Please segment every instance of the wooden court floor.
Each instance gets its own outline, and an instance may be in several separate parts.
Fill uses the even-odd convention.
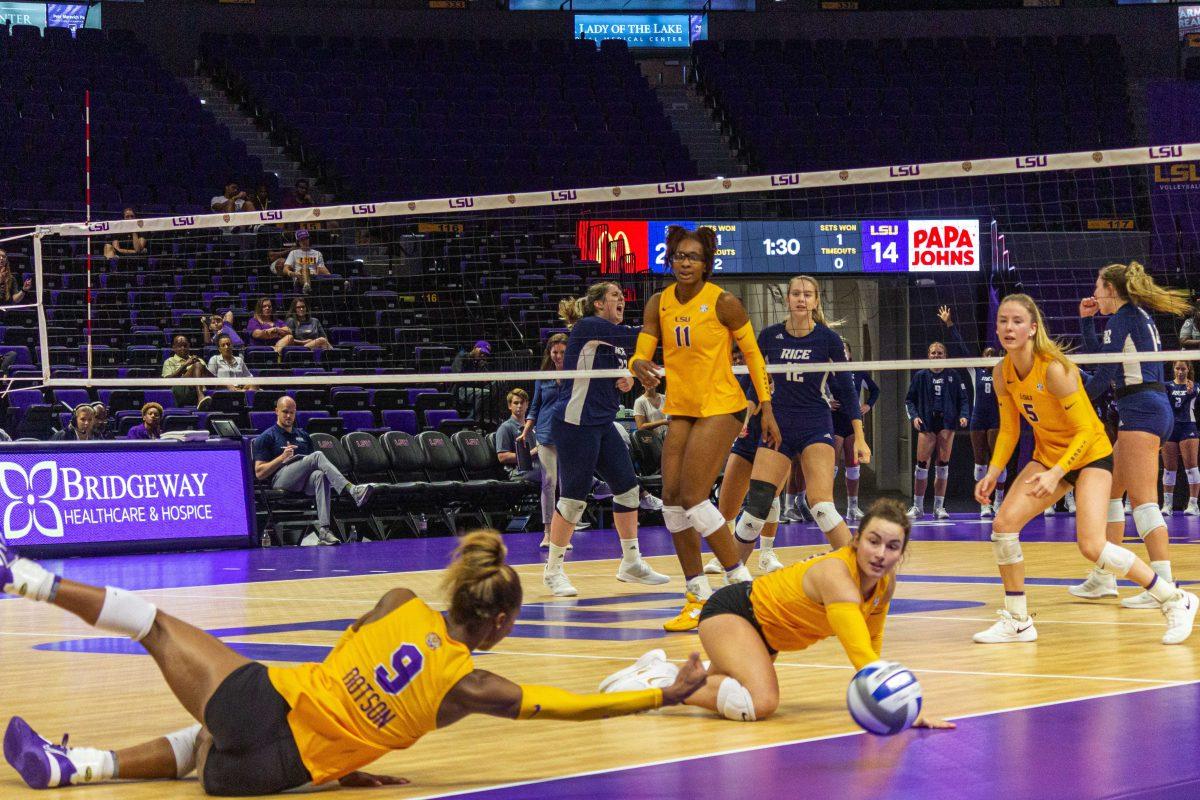
[[[884,656],[913,668],[924,688],[927,712],[951,718],[1185,684],[1200,677],[1200,633],[1180,647],[1159,644],[1163,628],[1160,612],[1124,610],[1113,600],[1091,603],[1067,595],[1066,584],[1083,577],[1087,566],[1069,541],[1033,541],[1024,545],[1029,580],[1029,604],[1041,637],[1035,644],[973,645],[971,634],[990,625],[1003,598],[984,525],[965,523],[913,542],[901,573],[896,606],[886,628]],[[392,753],[369,769],[410,779],[407,787],[355,791],[355,796],[427,797],[774,745],[856,732],[843,703],[851,666],[834,639],[800,653],[783,653],[778,660],[782,702],[777,715],[763,722],[739,725],[690,707],[595,723],[519,722],[474,718],[430,735],[408,751]],[[352,619],[369,609],[383,592],[400,584],[434,600],[438,570],[405,569],[443,560],[448,540],[407,559],[403,542],[223,556],[204,554],[146,557],[121,565],[66,562],[66,575],[115,583],[122,578],[162,608],[219,635],[248,654],[278,663],[320,659],[339,634],[336,620]],[[50,739],[69,732],[73,744],[117,749],[190,724],[148,656],[52,607],[11,599],[0,602],[0,724],[17,713]],[[549,683],[580,692],[594,691],[599,680],[654,646],[681,660],[700,645],[695,634],[662,634],[661,623],[678,609],[678,565],[665,547],[644,546],[654,567],[676,578],[665,587],[630,586],[613,580],[617,562],[611,533],[582,537],[567,571],[581,593],[576,600],[557,600],[544,592],[534,537],[511,548],[527,593],[521,627],[492,653],[479,655],[476,663],[519,682]],[[202,796],[197,781],[125,783],[40,792],[29,791],[12,769],[0,764],[0,797],[158,798]],[[1197,537],[1183,532],[1172,552],[1177,580],[1200,576],[1200,550],[1184,541]],[[169,561],[207,556],[217,559],[187,576],[158,580]],[[779,557],[789,564],[817,551],[817,545],[782,546]],[[779,541],[816,541],[809,531]],[[541,796],[536,785],[525,787],[524,796]],[[843,772],[853,777],[856,764],[846,763]],[[962,736],[952,731],[920,736]]]

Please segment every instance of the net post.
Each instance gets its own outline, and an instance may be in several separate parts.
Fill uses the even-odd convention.
[[[45,231],[39,228],[32,237],[36,291],[36,309],[38,320],[38,333],[40,350],[42,355],[41,365],[43,384],[50,380],[49,345],[48,329],[45,311],[44,298],[45,289],[42,238],[46,235]]]

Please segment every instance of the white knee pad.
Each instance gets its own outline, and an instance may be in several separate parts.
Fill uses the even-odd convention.
[[[1177,473],[1174,471],[1168,471],[1164,470],[1162,478],[1162,483],[1164,487],[1175,487],[1177,480]]]
[[[1023,562],[1023,556],[1018,533],[1000,533],[992,532],[991,537],[995,558],[998,565],[1011,565]]]
[[[614,495],[612,499],[614,506],[614,511],[618,513],[630,510],[636,511],[639,507],[640,501],[640,488],[636,485],[628,490]],[[619,510],[617,506],[621,507]]]
[[[1185,473],[1186,475],[1188,484],[1192,485],[1200,483],[1200,467],[1186,469]]]
[[[860,476],[860,466],[847,467],[845,471],[845,476],[847,480],[859,480]]]
[[[780,499],[777,495],[772,503],[770,511],[765,521],[767,523],[779,523],[781,512],[781,503]]]
[[[732,677],[726,677],[720,685],[718,690],[717,705],[723,716],[734,721],[755,721],[756,717],[752,697],[748,690]]]
[[[928,469],[919,466],[914,469],[914,478],[919,481],[922,480],[926,480],[928,477]]]
[[[974,466],[974,478],[977,482],[985,477],[988,469],[988,465],[976,463]]]
[[[1107,519],[1107,523],[1124,523],[1125,519],[1124,505],[1121,498],[1111,499],[1108,504]]]
[[[716,532],[727,527],[727,523],[717,507],[708,499],[685,511],[688,524],[702,536],[706,538]]]
[[[1107,541],[1101,551],[1100,557],[1096,562],[1098,567],[1114,574],[1119,578],[1125,577],[1136,561],[1136,557],[1133,552]]]
[[[176,766],[176,777],[182,779],[193,771],[197,764],[198,737],[201,730],[201,724],[195,724],[188,727],[166,735],[165,737],[170,745],[174,755]]]
[[[935,467],[935,474],[936,480],[943,481],[948,480],[949,470],[949,465],[939,465]]]
[[[665,506],[662,510],[665,525],[670,533],[677,533],[683,531],[690,527],[686,514],[683,508],[679,506]]]
[[[1157,503],[1152,502],[1137,506],[1133,511],[1135,526],[1139,536],[1144,540],[1145,536],[1166,524],[1160,508]]]
[[[573,524],[578,523],[586,509],[587,504],[586,501],[560,497],[557,503],[556,508],[558,512],[564,519]]]
[[[828,533],[839,525],[844,521],[833,502],[829,501],[824,501],[811,506],[812,513],[819,527],[823,533]]]
[[[115,587],[106,587],[104,603],[94,627],[128,636],[135,641],[140,641],[149,633],[155,620],[158,608],[139,596]]]

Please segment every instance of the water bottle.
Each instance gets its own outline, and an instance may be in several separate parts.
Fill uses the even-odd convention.
[[[267,530],[264,530],[261,536],[260,541],[260,547],[267,548],[272,546],[272,542],[270,534]]]

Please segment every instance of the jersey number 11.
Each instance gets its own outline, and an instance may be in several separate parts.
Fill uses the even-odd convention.
[[[690,334],[690,326],[683,325],[685,326],[676,326],[674,330],[675,334],[677,347],[691,347]]]

